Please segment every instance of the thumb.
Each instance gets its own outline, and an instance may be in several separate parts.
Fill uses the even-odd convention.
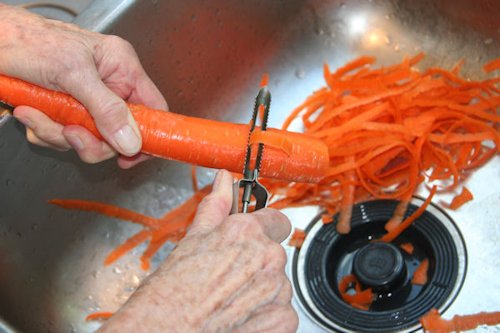
[[[61,87],[85,106],[94,119],[97,128],[107,142],[122,155],[129,156],[136,155],[140,150],[142,145],[142,141],[139,129],[125,101],[118,96],[105,85],[96,69],[86,69],[67,76]]]
[[[210,230],[216,227],[224,221],[229,215],[232,204],[233,196],[233,177],[227,170],[220,170],[214,180],[212,192],[203,199],[200,203],[192,225],[189,232],[191,233],[198,232],[202,232],[206,230]]]

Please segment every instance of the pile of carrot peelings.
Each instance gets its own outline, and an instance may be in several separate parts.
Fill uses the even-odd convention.
[[[292,122],[298,121],[302,123],[305,133],[321,139],[328,144],[330,163],[329,170],[319,184],[290,183],[274,180],[265,180],[264,184],[274,196],[271,206],[277,208],[319,205],[331,215],[339,213],[337,226],[338,233],[348,233],[350,229],[350,218],[353,205],[359,202],[376,199],[395,199],[401,202],[386,229],[394,230],[402,221],[409,201],[420,184],[437,185],[437,191],[458,191],[462,181],[475,169],[481,166],[498,153],[500,145],[499,125],[500,117],[497,111],[500,101],[498,85],[500,78],[491,78],[480,81],[472,81],[460,76],[461,62],[449,70],[434,67],[419,71],[415,67],[425,56],[420,54],[412,58],[405,58],[400,64],[384,67],[374,67],[375,58],[368,56],[361,57],[332,72],[328,65],[324,65],[325,85],[311,95],[291,113],[282,126],[286,130]],[[498,59],[484,65],[485,72],[497,71],[500,66]],[[460,204],[466,203],[467,199],[462,198]]]

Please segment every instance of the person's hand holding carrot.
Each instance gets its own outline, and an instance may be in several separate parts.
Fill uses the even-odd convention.
[[[214,182],[213,191],[201,203],[192,226],[186,236],[158,270],[136,291],[124,306],[105,323],[99,332],[180,332],[184,333],[197,332],[295,332],[298,324],[297,316],[291,305],[292,287],[285,274],[286,253],[279,243],[285,239],[290,232],[291,226],[287,218],[277,210],[265,209],[249,214],[237,214],[229,216],[232,199],[232,175],[225,171],[221,171]]]
[[[129,43],[118,37],[99,34],[81,29],[74,25],[46,19],[19,8],[0,4],[0,69],[0,73],[19,78],[38,85],[70,94],[82,103],[92,115],[99,131],[107,142],[102,142],[85,129],[78,126],[64,126],[54,122],[38,110],[25,106],[18,106],[13,115],[27,127],[27,138],[32,143],[60,150],[75,149],[83,161],[90,163],[96,163],[119,154],[118,162],[121,167],[128,168],[145,159],[144,155],[138,154],[141,148],[142,140],[137,126],[124,101],[141,104],[158,109],[167,109],[167,104],[159,91],[144,71],[133,48]]]

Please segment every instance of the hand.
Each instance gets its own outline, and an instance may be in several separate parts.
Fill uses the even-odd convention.
[[[186,236],[158,270],[153,274],[146,281],[121,309],[101,328],[100,332],[183,332],[295,332],[298,324],[297,316],[291,305],[292,289],[284,271],[287,256],[279,243],[287,237],[291,228],[288,219],[277,210],[265,209],[249,214],[237,214],[228,216],[232,200],[232,176],[227,172],[221,170],[214,183],[213,192],[204,199],[200,205],[193,224]]]
[[[25,106],[18,106],[13,115],[27,127],[27,138],[32,143],[60,150],[74,148],[82,160],[89,163],[96,163],[119,154],[118,162],[121,167],[128,168],[145,159],[145,155],[138,154],[142,144],[140,133],[134,120],[124,101],[146,105],[152,108],[167,110],[167,104],[159,91],[144,71],[132,46],[119,37],[103,35],[81,29],[74,25],[42,18],[23,9],[0,4],[0,68],[0,72],[50,89],[57,90],[70,94],[82,103],[94,117],[98,129],[107,142],[102,142],[81,126],[64,126],[54,122],[38,110]]]

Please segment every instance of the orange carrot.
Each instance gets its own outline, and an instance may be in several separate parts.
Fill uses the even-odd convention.
[[[288,245],[291,246],[298,248],[300,248],[302,245],[305,239],[306,235],[305,231],[297,228],[295,228],[293,233],[290,239],[289,240]]]
[[[427,283],[428,277],[429,260],[426,258],[421,261],[421,262],[415,271],[412,278],[412,284],[420,285],[424,285]]]
[[[342,278],[338,286],[340,294],[344,301],[348,303],[352,306],[359,309],[364,310],[368,310],[373,300],[374,295],[370,287],[369,289],[361,290],[361,286],[357,279],[354,275],[347,275]],[[354,289],[354,294],[348,293],[349,289]]]
[[[437,309],[431,309],[427,314],[420,318],[421,323],[425,332],[434,333],[441,333],[458,332],[472,330],[481,325],[500,325],[500,311],[492,312],[482,312],[472,315],[456,315],[450,320],[446,320],[441,317]]]
[[[130,109],[139,126],[143,140],[142,152],[155,156],[182,161],[201,166],[239,172],[243,169],[248,133],[248,126],[243,124],[235,124],[184,116],[170,112],[150,109],[142,105],[129,104]],[[304,182],[317,182],[321,179],[328,164],[328,158],[326,146],[322,141],[303,134],[268,129],[292,144],[289,156],[272,149],[264,150],[260,176]],[[66,94],[45,89],[20,80],[0,75],[0,100],[14,106],[27,105],[41,110],[53,120],[64,125],[79,125],[85,127],[97,137],[102,138],[97,129],[92,117],[78,101]]]
[[[449,208],[453,209],[457,209],[467,202],[473,200],[473,196],[471,192],[464,186],[461,193],[460,194],[455,196],[449,206]]]
[[[414,251],[414,247],[412,243],[408,242],[406,243],[404,243],[400,244],[400,247],[406,252],[411,255]]]
[[[113,316],[114,313],[113,312],[109,312],[104,311],[100,312],[95,312],[88,315],[85,319],[86,321],[97,320],[104,320],[108,319]]]

